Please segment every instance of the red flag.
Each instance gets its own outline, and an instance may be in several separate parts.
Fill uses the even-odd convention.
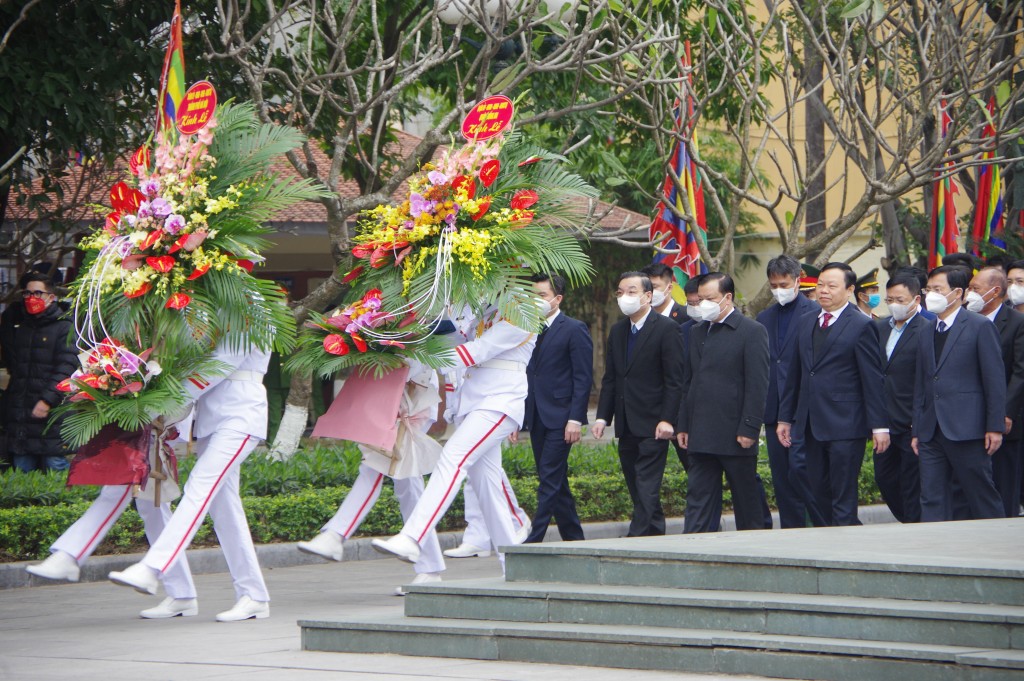
[[[993,160],[996,155],[995,143],[996,133],[994,122],[997,112],[994,96],[988,103],[989,122],[985,124],[982,134],[983,140],[991,140],[992,148],[982,153],[981,159],[988,162],[978,167],[974,218],[972,234],[972,250],[975,255],[982,255],[981,245],[986,242],[1003,249],[1007,248],[1003,234],[1004,226],[1004,206],[1000,168]]]
[[[676,101],[675,130],[684,132],[689,141],[677,141],[673,149],[671,162],[672,172],[667,174],[663,185],[662,198],[656,207],[656,215],[649,228],[649,239],[664,249],[680,249],[676,254],[656,253],[653,262],[661,262],[674,269],[681,269],[688,279],[708,271],[706,264],[702,262],[698,245],[698,239],[706,243],[707,227],[701,174],[690,152],[697,149],[695,133],[694,107],[690,87],[686,87],[682,101]],[[690,43],[686,41],[685,54],[681,62],[690,84],[693,76],[688,73],[690,64]],[[678,212],[692,216],[692,223],[678,217],[668,206],[674,206]],[[673,172],[679,179],[678,185],[672,176]]]
[[[956,211],[953,199],[956,190],[950,176],[953,166],[952,162],[946,161],[935,173],[936,179],[933,190],[930,237],[928,257],[928,270],[942,265],[943,256],[957,252],[959,233],[956,220]],[[946,137],[952,120],[949,115],[946,100],[942,100],[940,110],[942,138]]]

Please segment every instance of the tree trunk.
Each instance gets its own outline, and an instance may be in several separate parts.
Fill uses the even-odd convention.
[[[286,460],[292,457],[297,450],[308,421],[309,405],[311,394],[311,378],[297,373],[292,374],[289,393],[284,413],[276,436],[271,448],[271,456],[279,460]]]
[[[804,104],[806,144],[805,151],[805,172],[807,176],[805,219],[805,239],[809,240],[824,231],[826,223],[826,178],[824,170],[814,175],[815,170],[825,159],[825,123],[820,112],[823,108],[822,88],[824,68],[824,62],[815,49],[804,49],[803,89],[807,97]],[[805,0],[801,4],[818,29],[817,13],[811,10],[810,4]],[[808,253],[807,262],[812,262],[818,253]]]

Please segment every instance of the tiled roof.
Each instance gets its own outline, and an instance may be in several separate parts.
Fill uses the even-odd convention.
[[[114,171],[87,172],[91,167],[73,166],[62,183],[64,190],[64,199],[61,214],[62,219],[73,222],[86,222],[94,219],[93,205],[107,205],[109,187],[128,171],[124,159],[117,161]],[[604,215],[599,224],[601,230],[619,230],[626,226],[644,228],[643,236],[650,221],[647,216],[602,202],[596,202],[596,206],[591,206],[588,199],[578,199],[576,203],[581,214]],[[326,209],[318,202],[306,201],[289,207],[276,216],[273,224],[294,226],[303,225],[313,226],[326,221]],[[401,131],[396,131],[396,141],[386,150],[397,158],[408,158],[422,139]],[[330,168],[330,157],[316,144],[310,146],[312,159],[320,176],[326,175]],[[13,197],[5,218],[10,221],[23,221],[32,219],[33,215]],[[355,198],[361,194],[358,184],[353,180],[340,177],[337,188],[342,198]],[[286,157],[282,156],[273,162],[272,169],[284,177],[299,178],[298,174]],[[31,193],[37,195],[43,194],[41,179],[31,184]],[[407,195],[407,184],[403,182],[392,196],[396,198]],[[435,151],[433,158],[437,158],[445,151],[442,146]]]

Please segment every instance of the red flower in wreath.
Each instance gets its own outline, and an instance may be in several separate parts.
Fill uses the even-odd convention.
[[[453,180],[451,184],[453,190],[457,192],[461,189],[465,189],[468,198],[471,199],[475,198],[476,186],[474,180],[468,176],[460,175]]]
[[[184,293],[175,293],[168,298],[165,307],[170,309],[179,310],[183,309],[189,304],[191,299],[190,296]]]
[[[492,197],[488,196],[479,202],[479,207],[478,211],[471,216],[472,220],[476,221],[483,217],[487,212],[492,202]]]
[[[131,292],[126,291],[124,295],[129,298],[136,298],[146,294],[150,291],[152,287],[151,283],[147,281],[142,284],[139,288]]]
[[[164,234],[163,230],[158,229],[150,233],[142,242],[139,247],[140,250],[147,250],[153,246],[162,238]]]
[[[479,177],[484,186],[489,188],[495,181],[500,171],[500,162],[496,159],[492,159],[487,161],[483,164],[479,173]]]
[[[349,353],[350,349],[340,334],[330,334],[324,338],[323,344],[325,351],[332,355],[343,356]]]
[[[525,227],[532,222],[534,216],[534,212],[525,210],[522,210],[512,217],[510,221],[512,222],[511,229],[519,229]]]
[[[171,256],[160,256],[158,257],[147,257],[146,260],[147,265],[148,265],[158,272],[163,273],[169,272],[176,265],[176,260]]]
[[[205,274],[210,268],[210,264],[206,264],[196,268],[187,278],[187,280],[193,280],[197,279]]]
[[[129,169],[132,175],[139,177],[147,170],[150,164],[150,152],[147,146],[140,146],[131,157],[129,163]]]
[[[536,204],[539,198],[537,192],[533,190],[521,190],[514,195],[510,203],[511,208],[519,210],[525,210]]]
[[[110,199],[111,205],[114,209],[123,213],[137,213],[140,203],[145,200],[145,195],[139,191],[129,187],[125,182],[118,182],[110,189]]]
[[[364,267],[360,265],[354,268],[345,275],[343,279],[343,283],[348,283],[354,280],[364,271]]]
[[[352,247],[351,252],[353,257],[359,259],[364,259],[370,256],[376,248],[374,244],[360,244]]]

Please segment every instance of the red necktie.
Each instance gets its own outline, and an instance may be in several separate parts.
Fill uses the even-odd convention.
[[[829,326],[830,322],[832,318],[832,314],[826,311],[823,315],[823,320],[821,328],[826,330]]]

